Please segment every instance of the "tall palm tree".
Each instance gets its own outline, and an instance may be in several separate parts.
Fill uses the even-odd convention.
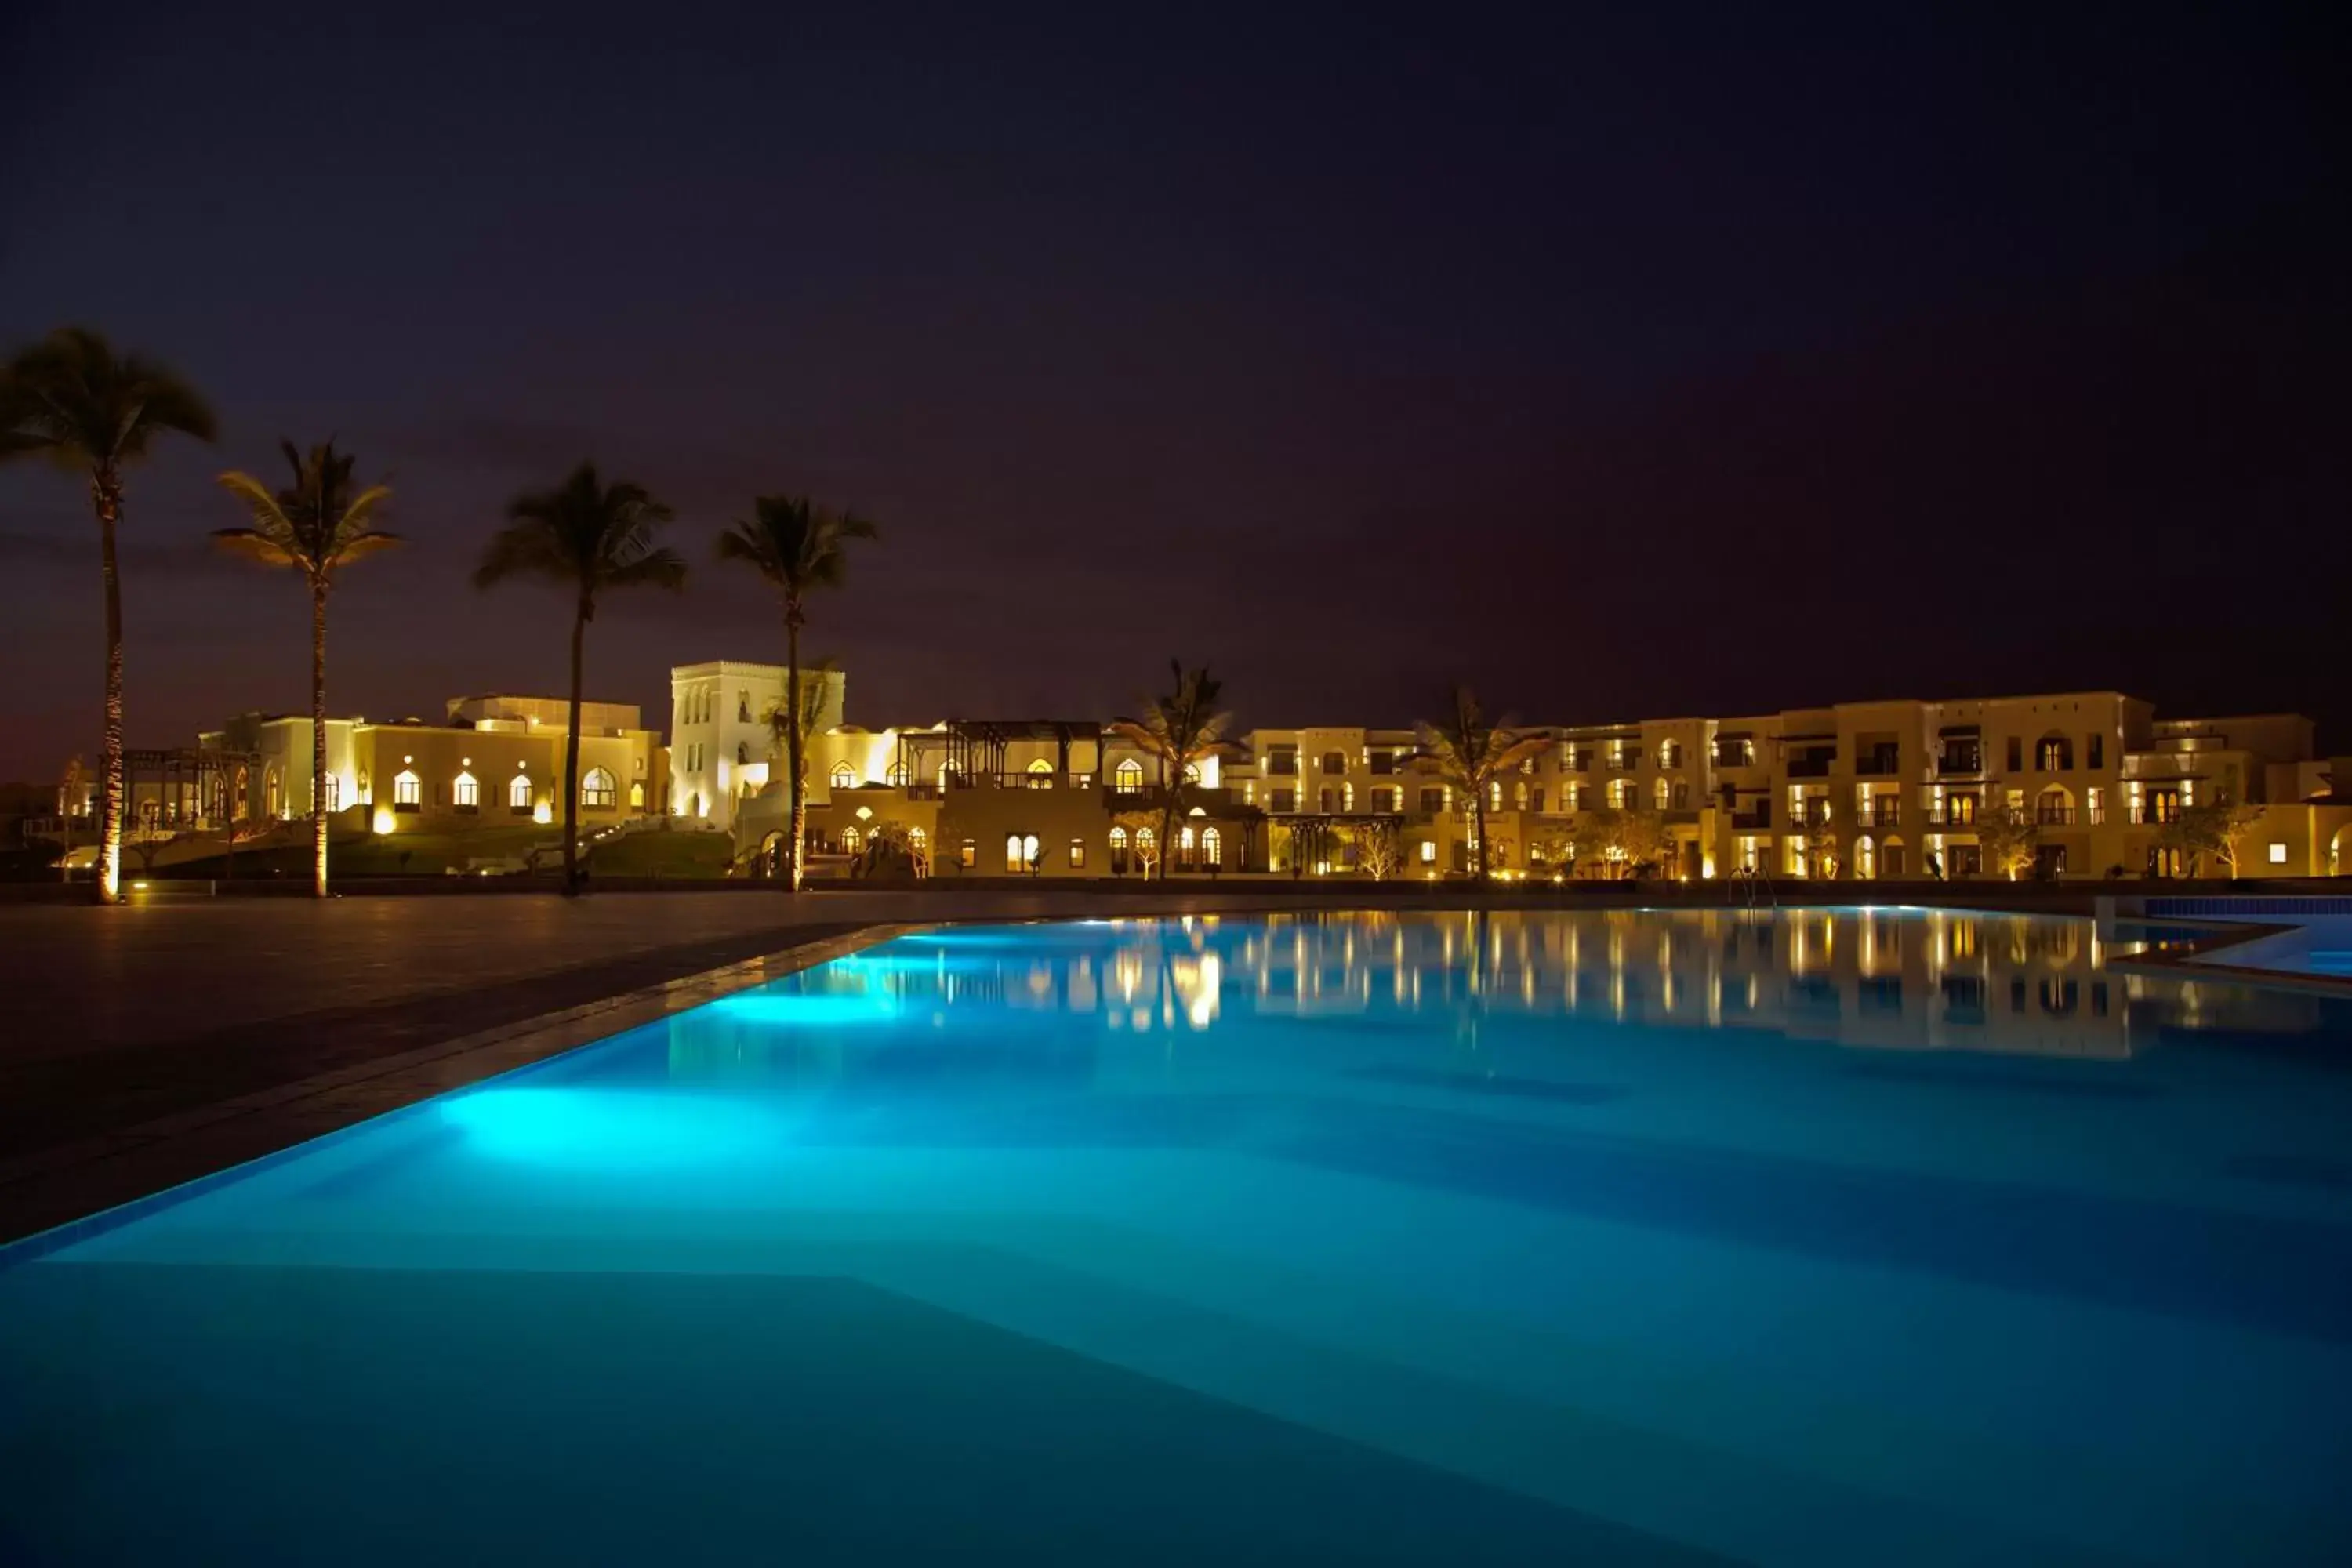
[[[1191,774],[1200,762],[1226,749],[1222,736],[1233,715],[1216,708],[1223,685],[1204,667],[1187,671],[1179,659],[1171,659],[1174,690],[1153,698],[1140,721],[1116,720],[1108,728],[1155,759],[1160,777],[1161,813],[1156,879],[1164,880],[1174,847],[1175,826]]]
[[[793,752],[793,739],[797,736],[802,772],[805,772],[807,751],[822,712],[824,691],[827,679],[837,668],[832,658],[824,658],[799,673],[796,683],[801,698],[797,703],[789,698],[770,707],[761,717],[770,732],[769,760],[789,764],[789,759]]]
[[[312,833],[314,896],[328,896],[330,805],[327,766],[325,666],[327,600],[339,570],[348,563],[401,543],[400,537],[373,527],[373,514],[392,495],[387,485],[354,489],[352,477],[355,458],[336,452],[331,439],[304,456],[288,440],[280,447],[294,474],[291,485],[278,492],[243,470],[223,473],[218,481],[249,508],[254,521],[247,527],[215,531],[213,537],[218,546],[271,566],[292,569],[304,575],[311,600]]]
[[[1492,782],[1507,770],[1539,753],[1549,742],[1539,736],[1522,737],[1508,727],[1508,720],[1490,724],[1469,687],[1458,685],[1453,692],[1453,713],[1442,722],[1417,724],[1421,743],[1417,754],[1436,762],[1444,774],[1468,797],[1474,849],[1471,869],[1481,884],[1488,880],[1486,818],[1488,792]]]
[[[798,637],[805,623],[805,599],[815,591],[840,586],[845,578],[847,542],[877,538],[876,525],[853,512],[831,510],[804,497],[780,495],[754,498],[752,518],[737,521],[718,539],[719,559],[741,562],[765,580],[778,594],[783,611],[787,657],[785,738],[789,809],[786,889],[798,891],[803,881],[803,854],[806,813],[805,781],[806,739]]]
[[[169,368],[134,356],[119,354],[103,336],[87,329],[68,326],[20,351],[0,371],[0,458],[37,454],[72,472],[87,472],[100,533],[107,647],[100,795],[100,899],[118,902],[126,799],[123,764],[122,619],[116,532],[123,514],[125,469],[147,456],[157,437],[175,431],[209,443],[215,437],[215,417],[200,395]]]
[[[579,768],[584,633],[602,594],[646,584],[675,591],[683,586],[688,567],[675,551],[655,545],[654,535],[674,514],[641,487],[625,481],[602,482],[593,463],[582,463],[559,487],[516,496],[506,508],[507,524],[488,542],[472,579],[480,589],[520,575],[560,583],[575,596],[570,650],[570,702],[564,770],[563,856],[565,893],[575,896],[580,889],[578,846]]]

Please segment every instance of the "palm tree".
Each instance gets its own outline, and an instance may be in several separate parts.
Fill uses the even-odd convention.
[[[1454,712],[1443,722],[1416,725],[1421,740],[1418,754],[1436,762],[1450,782],[1468,798],[1474,847],[1473,873],[1482,884],[1488,879],[1486,819],[1488,791],[1493,781],[1508,769],[1538,753],[1550,742],[1539,736],[1521,737],[1508,727],[1508,721],[1489,724],[1471,689],[1458,685],[1453,694]]]
[[[579,764],[585,627],[593,618],[601,594],[644,584],[676,590],[683,586],[688,567],[675,551],[654,544],[654,534],[674,513],[638,485],[624,481],[602,482],[593,463],[583,463],[559,487],[520,494],[508,503],[506,524],[488,542],[472,577],[477,588],[486,588],[518,575],[557,581],[574,595],[574,615],[570,648],[570,705],[564,770],[563,858],[565,894],[580,891],[578,845]]]
[[[126,799],[123,765],[122,624],[116,532],[123,513],[123,471],[146,456],[157,436],[175,431],[210,443],[215,433],[215,416],[200,395],[171,370],[152,362],[118,353],[103,336],[87,329],[69,326],[20,351],[0,372],[0,458],[37,454],[71,471],[87,472],[100,533],[107,647],[100,795],[100,837],[98,886],[101,902],[118,902]]]
[[[289,440],[280,447],[293,472],[292,485],[275,493],[261,480],[241,470],[224,473],[218,482],[249,507],[254,521],[249,527],[215,531],[213,538],[220,547],[270,565],[302,573],[311,598],[312,839],[315,897],[328,896],[330,805],[326,737],[325,661],[327,600],[337,573],[346,563],[400,543],[400,537],[373,527],[373,513],[392,494],[387,485],[354,489],[352,478],[355,458],[336,452],[331,440],[302,456]]]
[[[845,578],[847,541],[878,537],[874,523],[851,512],[828,510],[802,496],[755,497],[751,519],[739,521],[717,541],[719,559],[743,562],[776,591],[782,605],[787,655],[785,739],[789,810],[786,888],[796,892],[802,886],[805,816],[806,721],[804,718],[798,638],[805,621],[805,600],[814,591],[840,586]]]
[[[1182,797],[1200,762],[1226,749],[1222,736],[1233,715],[1216,708],[1223,685],[1204,667],[1187,671],[1178,659],[1171,659],[1174,690],[1153,698],[1141,721],[1115,720],[1108,728],[1156,760],[1162,795],[1157,880],[1165,879]]]
[[[801,697],[798,703],[787,699],[770,707],[761,717],[770,734],[769,761],[787,763],[794,752],[793,738],[797,736],[801,767],[804,774],[809,741],[813,740],[823,706],[823,695],[827,678],[836,670],[835,661],[825,658],[800,673],[796,684]]]

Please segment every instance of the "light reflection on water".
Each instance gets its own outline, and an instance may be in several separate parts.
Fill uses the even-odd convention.
[[[677,1022],[673,1044],[678,1066],[726,1058],[734,1025],[926,1020],[943,1029],[953,1009],[1092,1021],[1113,1032],[1198,1036],[1236,1020],[1413,1019],[1474,1040],[1489,1020],[1559,1017],[1635,1026],[1743,1029],[1866,1048],[2122,1060],[2168,1031],[2214,1028],[2299,1031],[2318,1028],[2322,1004],[2307,997],[2112,971],[2107,964],[2141,945],[2104,943],[2091,921],[2067,918],[1896,909],[1852,910],[1310,914],[944,930],[901,939]]]

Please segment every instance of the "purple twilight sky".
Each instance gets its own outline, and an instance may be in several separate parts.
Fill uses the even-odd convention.
[[[665,726],[670,663],[780,654],[773,610],[710,558],[709,538],[758,491],[803,490],[869,510],[886,531],[809,638],[846,665],[856,721],[1109,712],[1158,681],[1171,653],[1215,667],[1246,721],[1402,722],[1459,675],[1522,716],[1573,722],[1875,697],[2120,686],[2171,709],[2302,708],[2352,748],[2342,625],[2352,578],[2352,233],[2337,100],[2348,63],[2316,7],[1640,6],[1517,13],[1471,7],[890,7],[75,5],[21,0],[0,18],[0,347],[78,321],[179,366],[215,401],[221,446],[171,449],[131,481],[126,587],[132,743],[178,742],[230,711],[306,701],[306,606],[295,584],[205,553],[203,533],[239,521],[209,476],[333,434],[397,490],[390,521],[415,547],[354,569],[333,608],[331,706],[378,717],[436,713],[449,694],[562,688],[566,611],[553,593],[474,594],[466,573],[506,497],[589,458],[672,501],[698,579],[682,598],[612,602],[590,642],[591,695],[639,701]],[[0,778],[47,779],[96,742],[101,648],[94,531],[75,482],[22,466],[0,471]]]

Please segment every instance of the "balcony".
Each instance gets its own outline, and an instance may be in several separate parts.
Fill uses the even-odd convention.
[[[1793,829],[1799,829],[1826,826],[1830,821],[1830,813],[1826,802],[1813,802],[1790,807],[1787,825]]]
[[[1738,831],[1767,830],[1772,826],[1771,815],[1769,805],[1763,805],[1744,812],[1735,811],[1731,817],[1731,826]]]
[[[1937,761],[1937,772],[1941,776],[1979,776],[1984,772],[1981,752],[1976,750],[1945,751],[1939,754]]]
[[[1872,808],[1862,813],[1858,819],[1861,826],[1875,830],[1893,829],[1900,826],[1903,814],[1899,803],[1889,801],[1874,803]]]
[[[2071,826],[2074,825],[2076,816],[2075,808],[2066,805],[2039,805],[2034,808],[2033,819],[2039,826]]]
[[[1829,776],[1834,760],[1832,756],[1807,756],[1790,758],[1784,767],[1785,775],[1794,778],[1816,778]]]
[[[1899,752],[1896,748],[1878,748],[1857,756],[1854,772],[1858,777],[1889,777],[1896,775],[1900,772]]]

